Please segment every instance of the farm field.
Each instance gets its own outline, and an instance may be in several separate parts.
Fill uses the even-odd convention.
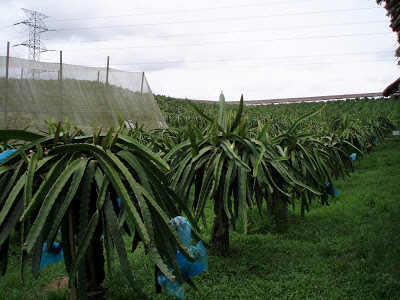
[[[400,153],[400,139],[390,139],[374,148],[368,157],[356,163],[355,170],[351,177],[337,182],[339,194],[328,206],[314,205],[303,221],[297,212],[291,212],[292,221],[287,231],[283,233],[277,233],[272,223],[250,212],[251,229],[248,235],[232,231],[232,249],[230,257],[209,256],[210,271],[194,278],[199,291],[188,289],[186,299],[263,299],[272,298],[315,299],[319,298],[340,299],[356,298],[361,299],[396,299],[400,298],[400,227],[398,221],[400,210],[400,196],[398,192]],[[9,271],[0,281],[0,299],[68,299],[69,293],[65,285],[65,271],[62,263],[47,266],[41,273],[37,281],[30,275],[25,286],[19,284],[19,251],[14,247],[11,253]],[[138,251],[129,257],[140,283],[151,299],[172,299],[165,295],[158,295],[154,293],[152,271],[154,263],[145,255],[142,246]],[[124,275],[118,271],[114,279],[107,278],[105,286],[110,288],[107,299],[132,299],[132,293],[127,284],[120,278]],[[213,217],[210,207],[207,207],[207,219],[210,224]],[[203,237],[210,237],[210,228],[202,232]]]
[[[55,8],[37,0],[29,2],[41,11],[21,9],[28,18],[22,21],[12,5],[4,4],[6,13],[0,21],[0,35],[5,45],[0,56],[0,202],[0,299],[54,300],[203,299],[400,299],[400,84],[396,65],[400,65],[400,1],[377,0],[358,5],[357,1],[318,1],[300,0],[251,3],[213,3],[209,1],[190,3],[141,2],[139,7],[105,3],[86,6],[69,1],[65,10],[61,3]],[[167,95],[154,95],[147,80],[147,74],[157,90]]]
[[[215,299],[223,297],[231,299],[300,298],[378,298],[397,299],[400,295],[399,272],[400,227],[397,220],[400,210],[398,189],[400,154],[400,139],[390,134],[399,127],[400,103],[397,99],[352,99],[345,101],[256,106],[227,105],[221,93],[219,104],[194,104],[163,96],[155,96],[170,128],[147,131],[145,127],[125,128],[123,116],[118,116],[120,128],[106,132],[97,131],[88,135],[70,125],[66,127],[50,122],[48,132],[2,131],[2,151],[24,146],[0,163],[0,186],[5,192],[0,197],[0,271],[8,271],[0,281],[0,298],[14,299],[65,299],[69,298],[68,273],[77,277],[76,286],[82,298],[86,298],[86,290],[109,299],[131,299],[134,294],[136,298],[169,299],[165,294],[156,294],[154,286],[155,263],[165,276],[181,281],[175,249],[179,249],[188,260],[191,255],[169,221],[173,216],[184,215],[193,227],[193,240],[203,239],[208,249],[209,271],[192,278],[199,291],[184,283],[186,299]],[[38,271],[43,241],[52,244],[57,239],[63,246],[68,274],[62,262]],[[90,260],[85,251],[92,251],[96,256]],[[21,222],[22,228],[13,230]]]
[[[400,295],[400,226],[397,221],[400,210],[400,197],[398,191],[400,155],[400,139],[394,139],[376,147],[369,156],[356,165],[356,170],[349,179],[337,181],[339,195],[326,206],[315,205],[303,221],[298,213],[291,213],[292,220],[289,229],[283,234],[276,233],[273,224],[260,219],[255,212],[249,220],[252,231],[246,236],[232,231],[232,255],[228,257],[210,257],[210,266],[214,266],[210,272],[199,277],[196,281],[200,291],[196,292],[188,289],[188,299],[316,299],[398,299]],[[168,299],[166,296],[154,299]]]
[[[362,124],[368,124],[374,117],[385,116],[392,120],[398,127],[400,104],[393,98],[359,98],[339,101],[329,101],[321,113],[313,117],[314,120],[323,123],[327,125],[345,114],[353,123]],[[260,105],[250,105],[244,107],[244,113],[251,126],[254,125],[254,118],[265,123],[270,120],[281,130],[291,125],[292,120],[296,119],[323,106],[326,102],[304,102],[302,103]],[[156,95],[155,97],[169,126],[177,126],[186,124],[186,122],[191,121],[200,126],[205,124],[201,118],[195,113],[183,99],[177,99],[162,95]],[[199,102],[197,106],[209,115],[216,115],[218,112],[218,104],[203,103]],[[238,104],[226,105],[230,109],[237,112]],[[320,126],[321,130],[326,131],[328,128]]]

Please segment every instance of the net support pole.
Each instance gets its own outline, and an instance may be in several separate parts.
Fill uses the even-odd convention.
[[[21,72],[20,86],[21,94],[23,91],[23,80],[24,70],[22,67]]]
[[[59,79],[59,120],[57,121],[62,121],[62,51],[60,51],[60,62]]]
[[[107,103],[108,101],[108,93],[109,77],[109,58],[111,57],[107,56],[107,61],[106,76],[106,95],[105,97]]]
[[[8,127],[7,126],[8,105],[8,95],[9,77],[9,58],[10,46],[10,42],[7,42],[7,48],[6,67],[6,79],[5,94],[5,98],[4,117],[4,128]]]
[[[108,87],[109,75],[109,58],[111,57],[107,56],[107,63],[106,78],[106,88]]]
[[[144,76],[144,72],[142,72],[141,88],[141,94],[143,94],[143,90],[144,78],[145,74]]]
[[[111,57],[107,56],[107,63],[106,74],[105,91],[105,99],[104,108],[105,106],[104,113],[104,121],[102,122],[107,122],[107,110],[109,110],[109,91],[109,66],[110,58]]]

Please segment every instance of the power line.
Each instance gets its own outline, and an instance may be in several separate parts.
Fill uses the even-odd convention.
[[[25,30],[21,31],[22,32],[17,31],[15,26],[10,27],[14,29],[13,30],[17,33],[25,33],[28,29],[29,28],[25,28]]]
[[[210,66],[188,67],[174,67],[152,68],[140,69],[140,71],[153,71],[176,70],[186,70],[195,69],[199,70],[204,69],[224,69],[247,68],[270,67],[298,66],[324,65],[334,64],[363,63],[386,62],[393,62],[395,59],[376,59],[372,60],[356,60],[340,61],[318,62],[299,63],[259,64],[252,65],[230,66]],[[326,55],[300,56],[295,56],[279,57],[282,58],[290,58],[313,57],[331,56],[352,55],[370,54],[377,53],[389,53],[389,51],[382,51],[378,52],[344,53],[340,54]],[[204,62],[229,61],[238,61],[243,59],[233,59],[231,60],[219,60],[201,61]],[[128,70],[126,71],[138,72],[137,68],[132,70]],[[93,67],[93,65],[81,65],[84,67]],[[117,66],[120,65],[131,65],[129,64],[112,64]],[[188,61],[181,63],[187,63]]]
[[[290,1],[282,2],[264,3],[244,5],[229,6],[225,6],[206,8],[191,9],[181,10],[176,10],[156,12],[140,13],[129,14],[123,15],[101,16],[96,17],[76,18],[67,19],[51,20],[48,22],[78,21],[96,19],[116,18],[123,17],[139,16],[148,15],[152,15],[165,14],[176,13],[187,12],[202,11],[219,9],[234,8],[252,7],[261,6],[275,5],[280,4],[284,4],[301,3],[310,2],[313,0],[302,0],[298,1]]]
[[[10,41],[22,38],[24,37],[25,39],[25,36],[21,36],[19,37],[18,37],[7,39],[0,41],[0,43],[8,41]]]
[[[17,24],[11,24],[13,25],[4,26],[6,27],[1,27],[0,30],[2,30],[13,26]]]
[[[191,67],[177,67],[161,68],[155,68],[141,69],[138,71],[162,71],[166,70],[195,69],[222,69],[245,68],[269,67],[297,66],[319,65],[332,64],[356,63],[362,63],[385,62],[393,62],[393,59],[380,59],[378,60],[361,60],[357,61],[353,60],[351,61],[345,61],[323,62],[301,63],[277,64],[259,64],[255,65],[233,66],[213,66]],[[130,70],[124,70],[130,72],[138,72],[137,68]],[[97,67],[94,65],[80,65],[83,67]],[[114,64],[117,65],[119,64]]]
[[[211,35],[223,34],[236,33],[261,32],[266,31],[281,30],[304,29],[310,28],[331,27],[340,26],[357,25],[368,24],[381,23],[385,23],[388,21],[366,21],[364,22],[357,22],[334,24],[327,24],[317,25],[301,26],[285,27],[281,27],[261,29],[244,30],[232,31],[208,32],[199,33],[183,34],[164,35],[152,36],[148,36],[129,38],[108,39],[86,40],[73,41],[61,42],[54,42],[49,44],[61,44],[84,43],[98,42],[111,41],[129,40],[144,39],[163,38],[192,36]]]
[[[26,53],[25,51],[24,51],[20,53],[17,53],[19,52],[15,50],[18,48],[11,48],[10,50],[14,53],[15,53],[14,57],[18,58],[22,58],[24,57],[26,58],[25,52]]]
[[[259,58],[250,58],[226,59],[204,60],[179,61],[175,61],[153,62],[144,62],[128,63],[112,64],[116,66],[130,65],[134,65],[157,64],[171,64],[192,63],[215,62],[225,62],[242,61],[265,60],[280,59],[303,58],[327,57],[344,56],[363,55],[387,53],[393,53],[393,51],[378,51],[374,52],[368,52],[348,53],[326,54],[309,55],[297,56],[279,56]]]
[[[18,37],[10,38],[3,40],[0,41],[0,43],[8,41],[16,40],[17,39],[25,38],[27,36],[20,36]],[[49,29],[44,32],[55,32],[55,35],[51,38],[45,38],[43,37],[44,40],[49,40],[54,38],[57,34],[57,32],[55,30]],[[22,33],[24,32],[19,32],[15,31],[18,33]],[[23,31],[25,32],[28,30]]]
[[[236,58],[224,59],[200,60],[178,61],[169,61],[147,62],[142,62],[120,63],[115,63],[112,65],[117,66],[138,65],[165,64],[172,64],[193,63],[216,62],[226,62],[245,61],[268,60],[282,59],[303,58],[327,57],[346,56],[362,55],[379,54],[387,53],[391,53],[394,51],[373,51],[371,52],[356,52],[342,53],[320,54],[301,55],[289,56],[272,56],[268,57],[248,58]]]
[[[44,40],[50,40],[54,38],[58,33],[57,31],[53,30],[47,30],[49,31],[53,31],[54,33],[54,35],[52,37],[48,38],[43,37]]]
[[[259,64],[255,65],[237,66],[215,66],[193,67],[174,67],[166,68],[140,69],[140,71],[158,71],[180,69],[224,69],[245,68],[249,68],[268,67],[272,67],[295,66],[301,66],[318,65],[333,64],[356,63],[361,63],[384,62],[393,62],[393,59],[384,59],[380,60],[372,60],[348,61],[323,62],[305,63],[301,63],[279,64]],[[139,70],[128,70],[134,72]]]
[[[274,15],[252,16],[231,17],[227,18],[206,19],[200,20],[177,21],[173,22],[153,23],[141,24],[119,25],[104,26],[86,27],[71,28],[57,29],[59,31],[88,30],[95,29],[125,28],[128,27],[134,27],[151,26],[160,25],[183,24],[188,23],[211,22],[217,21],[236,20],[251,19],[262,18],[266,18],[288,16],[294,16],[315,14],[330,13],[336,12],[355,11],[377,9],[382,9],[379,7],[372,7],[368,8],[364,8],[344,9],[321,11],[298,13],[300,12],[293,13],[279,14]]]
[[[130,49],[150,48],[169,47],[173,47],[196,46],[212,45],[225,44],[230,44],[253,43],[263,42],[278,41],[289,41],[298,40],[317,39],[332,38],[345,37],[366,36],[388,34],[392,34],[392,32],[382,32],[378,33],[365,33],[353,34],[337,35],[325,36],[303,37],[271,39],[258,40],[238,41],[215,42],[197,43],[184,44],[162,45],[135,46],[114,47],[96,48],[90,48],[68,49],[63,49],[63,51],[77,51],[98,50],[107,50]]]

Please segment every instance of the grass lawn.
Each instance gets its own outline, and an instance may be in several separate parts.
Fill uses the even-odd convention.
[[[330,200],[330,207],[314,204],[306,215],[305,220],[301,220],[299,211],[292,212],[291,224],[284,233],[278,233],[269,219],[260,219],[256,210],[249,213],[250,234],[246,235],[231,230],[231,252],[229,257],[209,256],[210,271],[193,278],[198,288],[198,292],[185,285],[186,299],[313,299],[400,299],[400,167],[400,139],[389,139],[375,147],[368,157],[355,162],[355,172],[348,178],[335,182],[340,195]],[[13,248],[8,274],[0,280],[0,299],[68,299],[68,292],[62,280],[65,274],[62,264],[51,265],[42,270],[38,281],[30,275],[25,287],[19,285],[18,250]],[[157,295],[154,290],[154,265],[141,248],[130,256],[134,274],[150,299],[172,299],[164,294]],[[107,278],[104,284],[109,290],[107,299],[135,299],[121,272],[117,270],[115,278]],[[208,210],[208,229],[203,229],[202,236],[209,238],[213,215],[210,206]],[[128,238],[127,245],[132,241]]]

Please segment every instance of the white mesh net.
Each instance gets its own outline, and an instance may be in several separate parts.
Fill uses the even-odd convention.
[[[75,65],[64,64],[50,63],[32,61],[9,57],[8,85],[6,82],[6,57],[0,55],[0,128],[19,129],[29,127],[30,130],[47,129],[46,121],[56,120],[64,122],[67,118],[71,125],[78,127],[89,134],[100,125],[107,129],[118,126],[118,116],[119,112],[130,124],[144,125],[144,129],[167,128],[165,121],[143,73],[128,72],[110,69],[107,77],[107,68],[84,67]]]

